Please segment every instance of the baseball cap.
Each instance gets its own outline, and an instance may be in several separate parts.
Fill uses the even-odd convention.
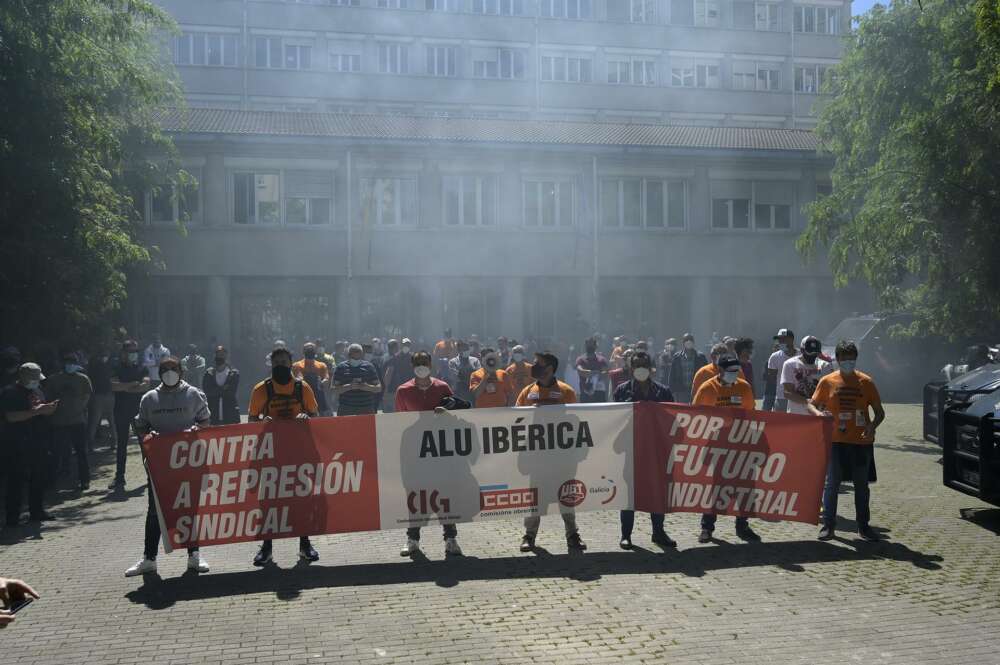
[[[410,339],[405,337],[404,337],[401,342],[402,345],[409,345],[412,343]]]
[[[46,378],[42,372],[41,368],[38,364],[31,362],[20,364],[19,369],[19,374],[28,380],[35,380],[42,381]]]
[[[801,350],[813,353],[820,353],[822,350],[822,343],[817,337],[809,335],[802,339],[800,346]]]
[[[795,336],[793,331],[786,328],[782,328],[774,335],[773,339],[778,339],[786,337],[790,337],[794,338]]]
[[[717,363],[720,371],[732,370],[736,370],[740,369],[740,363],[736,356],[729,354],[725,354],[720,357]]]

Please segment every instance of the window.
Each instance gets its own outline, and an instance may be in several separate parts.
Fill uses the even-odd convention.
[[[333,191],[333,174],[329,171],[290,170],[285,172],[285,220],[287,224],[319,225],[331,223]]]
[[[542,17],[549,18],[586,19],[592,18],[592,0],[539,0],[539,12]]]
[[[379,69],[379,73],[400,74],[404,74],[408,73],[408,47],[406,44],[392,43],[382,43],[378,45]]]
[[[445,224],[460,226],[488,226],[495,225],[497,216],[498,180],[496,176],[464,176],[444,175],[443,180],[443,199]]]
[[[330,4],[337,6],[353,6],[355,7],[360,6],[360,0],[330,0]]]
[[[276,224],[280,222],[279,172],[236,172],[233,177],[234,209],[234,221],[238,224]]]
[[[839,9],[834,7],[822,7],[806,5],[796,5],[793,9],[794,30],[797,32],[835,35],[839,33]]]
[[[754,29],[756,25],[756,12],[755,3],[751,1],[745,1],[737,0],[733,3],[732,18],[732,23],[734,28],[741,29]]]
[[[388,177],[390,178],[361,178],[361,202],[362,222],[366,225],[370,224],[390,226],[402,225],[415,226],[418,218],[418,198],[416,178]]]
[[[777,91],[781,89],[781,71],[779,65],[774,63],[758,63],[757,68],[757,90]]]
[[[637,57],[626,60],[608,60],[608,83],[620,84],[651,85],[656,85],[656,65],[655,61]]]
[[[507,16],[519,16],[524,15],[524,0],[472,0],[472,13]]]
[[[715,63],[701,62],[690,60],[678,60],[672,63],[671,72],[671,85],[677,87],[720,88],[719,65]]]
[[[390,9],[408,9],[408,0],[378,0],[377,7],[381,8]]]
[[[693,0],[671,0],[670,4],[671,18],[670,22],[674,25],[682,25],[689,26],[694,25],[694,7]]]
[[[309,69],[311,66],[311,46],[296,44],[286,44],[284,48],[285,60],[284,68],[291,69]]]
[[[655,0],[630,0],[631,4],[630,20],[634,23],[655,23]]]
[[[733,88],[739,90],[763,90],[776,91],[781,89],[781,67],[779,63],[757,63],[750,61],[734,60],[732,66]]]
[[[259,68],[280,68],[284,66],[284,62],[282,58],[282,46],[281,39],[276,37],[256,37],[254,41],[255,47],[255,65]]]
[[[528,180],[523,183],[523,204],[524,224],[529,227],[546,228],[569,227],[575,224],[575,208],[574,183],[569,180]]]
[[[456,47],[450,46],[426,46],[426,58],[427,74],[432,76],[449,77],[454,77],[457,75],[456,70]]]
[[[570,56],[542,55],[540,61],[540,73],[542,81],[564,81],[589,83],[592,79],[592,61],[588,58],[574,57]]]
[[[757,3],[755,7],[755,29],[763,31],[777,31],[781,30],[780,21],[780,5],[772,3]]]
[[[238,61],[237,52],[238,36],[234,34],[225,34],[190,32],[186,32],[172,40],[172,59],[174,64],[181,65],[198,65],[236,67]]]
[[[456,12],[460,11],[460,0],[425,0],[425,6],[426,10],[431,11]]]
[[[819,93],[822,89],[822,85],[826,79],[828,66],[826,65],[797,65],[795,69],[794,85],[797,92],[812,93]]]
[[[505,48],[476,48],[473,52],[473,75],[478,78],[524,79],[526,59],[524,50]]]
[[[200,209],[199,188],[197,182],[181,186],[166,184],[156,187],[149,191],[146,197],[138,196],[136,200],[143,209],[143,218],[153,222],[185,222],[193,220],[197,217]],[[148,200],[148,215],[144,210]]]
[[[683,229],[686,224],[686,187],[684,181],[649,178],[615,178],[602,180],[601,195],[601,202],[603,225],[607,227],[678,229]]]
[[[720,23],[720,15],[719,11],[718,0],[694,0],[694,24],[700,26],[717,27]]]
[[[750,199],[738,198],[712,198],[712,229],[750,229],[749,221]]]
[[[361,72],[361,54],[336,52],[330,52],[330,64],[331,70],[339,72]]]
[[[754,207],[754,220],[756,229],[764,229],[787,230],[791,228],[791,209],[790,205],[784,204],[765,204],[757,203]]]

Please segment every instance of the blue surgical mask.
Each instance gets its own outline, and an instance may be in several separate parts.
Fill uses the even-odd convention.
[[[68,363],[64,365],[64,372],[67,374],[75,373],[83,369],[78,365],[74,363]]]
[[[362,361],[361,359],[353,359],[353,358],[348,361],[350,366],[352,367],[356,367],[360,365]]]
[[[844,360],[839,362],[839,366],[841,371],[847,373],[854,373],[856,366],[856,360]]]
[[[723,373],[722,381],[728,385],[734,384],[738,380],[739,376],[739,371],[727,371]]]

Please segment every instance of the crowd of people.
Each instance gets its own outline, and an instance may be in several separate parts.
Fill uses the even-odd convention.
[[[874,472],[873,434],[885,416],[873,379],[856,369],[858,349],[852,341],[839,341],[834,359],[824,356],[820,339],[807,335],[796,345],[794,332],[783,327],[776,333],[759,377],[754,367],[755,345],[751,338],[715,337],[704,354],[691,334],[669,339],[656,351],[651,340],[590,336],[575,359],[572,346],[561,347],[573,360],[562,365],[558,354],[540,346],[498,336],[494,344],[481,342],[476,335],[457,339],[449,329],[435,345],[417,349],[409,338],[337,342],[329,350],[321,338],[303,341],[299,359],[283,340],[276,340],[259,373],[266,375],[251,390],[247,413],[248,421],[415,411],[611,402],[673,402],[754,410],[759,393],[763,410],[834,418],[834,447],[824,489],[821,540],[833,537],[839,484],[845,477],[853,481],[858,533],[866,540],[879,539],[870,526],[868,481]],[[62,349],[60,368],[46,377],[38,363],[22,359],[16,348],[6,348],[0,355],[0,402],[7,529],[19,527],[26,485],[29,522],[53,519],[44,509],[45,490],[54,480],[74,473],[81,492],[90,486],[89,455],[95,450],[103,423],[116,457],[115,475],[108,488],[116,498],[128,499],[125,474],[130,440],[152,435],[241,422],[239,370],[231,365],[226,347],[214,346],[211,365],[193,344],[182,357],[171,353],[157,334],[142,351],[135,339],[122,342],[115,358],[106,348],[86,357],[80,350]],[[125,572],[128,577],[155,571],[160,529],[152,491],[147,483],[148,508],[143,558]],[[562,513],[567,544],[570,549],[586,550],[572,513]],[[664,514],[652,514],[652,542],[663,547],[677,546],[664,527]],[[525,517],[520,550],[533,551],[541,518]],[[635,513],[621,511],[621,548],[631,549]],[[461,555],[456,524],[444,524],[445,554]],[[400,555],[413,556],[420,549],[420,528],[410,528]],[[261,567],[273,561],[273,542],[262,541],[252,563]],[[717,516],[702,515],[699,542],[712,542]],[[748,541],[759,540],[746,517],[735,519],[737,536]],[[189,550],[188,568],[204,573],[210,568],[196,547]],[[320,558],[308,537],[301,537],[298,555],[312,562]]]

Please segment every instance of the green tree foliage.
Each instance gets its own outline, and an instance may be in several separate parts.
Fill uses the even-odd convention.
[[[187,183],[188,176],[178,168],[172,144],[156,122],[157,108],[180,103],[179,85],[160,53],[161,36],[174,29],[171,18],[147,0],[3,0],[0,4],[0,282],[0,341],[31,346],[42,338],[57,344],[71,339],[83,345],[110,328],[112,314],[126,296],[126,273],[151,261],[150,251],[137,240],[136,193],[155,183]]]
[[[808,206],[809,224],[798,245],[807,256],[826,249],[838,286],[860,277],[870,285],[883,309],[909,312],[917,316],[910,334],[941,334],[951,337],[997,333],[1000,315],[1000,97],[989,87],[998,70],[977,34],[977,7],[970,1],[922,0],[922,4],[896,0],[889,9],[878,4],[860,20],[858,28],[848,39],[845,55],[827,85],[832,96],[821,112],[818,132],[823,146],[835,159],[832,194]]]

